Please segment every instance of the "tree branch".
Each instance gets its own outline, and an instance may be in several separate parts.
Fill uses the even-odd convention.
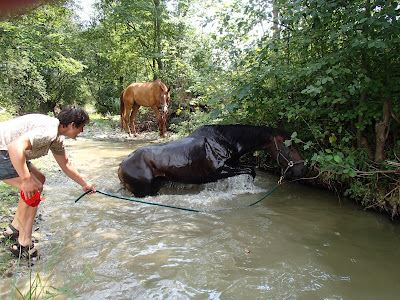
[[[136,34],[136,36],[139,41],[141,45],[147,49],[149,49],[149,47],[141,37],[139,33],[135,27],[135,26],[132,25],[128,23],[126,23],[127,26],[133,30]]]

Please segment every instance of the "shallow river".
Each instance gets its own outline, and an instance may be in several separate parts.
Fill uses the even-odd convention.
[[[47,175],[45,193],[46,200],[41,203],[40,212],[42,219],[39,224],[41,260],[32,270],[39,275],[50,291],[66,292],[59,299],[77,297],[81,299],[332,299],[399,299],[400,227],[389,222],[389,217],[363,211],[356,205],[329,192],[293,183],[280,186],[266,199],[252,207],[212,213],[194,213],[115,199],[99,194],[86,196],[74,204],[75,199],[82,194],[81,188],[56,169]],[[145,198],[146,201],[204,210],[208,210],[239,206],[251,203],[261,198],[276,184],[278,178],[258,171],[255,183],[250,183],[245,175],[202,186],[172,185],[162,190],[159,196]],[[127,142],[79,138],[75,141],[68,140],[68,153],[74,165],[87,179],[95,184],[98,190],[126,197],[133,197],[130,193],[122,189],[117,174],[118,165],[132,150],[152,141]],[[0,285],[0,298],[9,299],[14,278],[2,279]],[[27,267],[20,269],[17,287],[24,290]]]

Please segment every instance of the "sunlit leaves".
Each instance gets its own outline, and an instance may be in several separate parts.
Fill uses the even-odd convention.
[[[43,111],[52,110],[56,103],[71,103],[80,100],[78,96],[80,87],[77,83],[76,75],[83,71],[84,65],[75,58],[76,32],[78,28],[73,21],[74,14],[60,3],[55,3],[40,7],[22,16],[2,21],[0,25],[2,29],[0,36],[2,48],[0,52],[0,59],[7,75],[2,81],[1,89],[8,92],[6,98],[12,99],[13,104],[19,113],[30,111]]]

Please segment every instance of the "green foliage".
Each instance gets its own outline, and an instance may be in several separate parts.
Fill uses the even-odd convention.
[[[336,179],[347,179],[348,177],[353,178],[357,176],[357,168],[356,159],[355,153],[350,154],[345,156],[344,152],[338,151],[334,152],[329,149],[325,149],[325,152],[321,151],[314,154],[311,158],[312,165],[316,165],[320,166],[320,170],[324,171],[328,170],[334,172],[338,175]]]
[[[195,130],[199,127],[205,124],[214,124],[218,120],[212,120],[209,114],[202,112],[197,106],[194,111],[190,111],[190,109],[186,109],[180,108],[177,111],[177,116],[171,119],[170,123],[169,130],[176,133],[182,137],[186,136]]]
[[[0,212],[1,214],[5,214],[10,213],[10,207],[14,204],[15,204],[18,199],[18,193],[17,189],[10,186],[0,181]],[[0,225],[5,225],[6,224],[2,224]]]
[[[117,86],[115,85],[109,84],[111,85],[105,85],[101,87],[99,87],[99,90],[97,96],[98,100],[95,103],[95,107],[97,112],[104,114],[110,113],[113,114],[119,114],[120,112],[120,99],[118,96],[116,99],[115,95],[118,95],[120,92]]]
[[[6,121],[12,118],[14,113],[11,108],[11,105],[8,105],[7,108],[2,108],[2,110],[0,112],[0,122]],[[5,103],[2,103],[2,105],[5,105]]]
[[[273,1],[269,5],[263,1],[250,1],[247,5],[237,0],[225,14],[220,14],[223,21],[219,30],[221,37],[216,36],[217,42],[230,54],[231,62],[228,68],[223,69],[217,81],[219,96],[212,95],[209,100],[220,118],[244,123],[276,125],[279,120],[285,121],[288,130],[296,130],[302,139],[304,154],[320,177],[325,176],[324,181],[346,183],[352,195],[358,197],[362,194],[378,200],[378,193],[366,193],[359,183],[372,187],[377,170],[387,176],[385,180],[380,179],[379,183],[388,191],[395,189],[399,182],[395,175],[398,170],[394,167],[385,168],[378,160],[381,154],[394,161],[400,152],[395,146],[398,138],[396,134],[399,130],[400,102],[399,96],[400,62],[397,53],[400,53],[400,11],[397,3],[390,1],[354,1],[346,4],[336,1],[307,1]],[[279,26],[273,36],[265,35],[254,44],[241,44],[235,40],[272,20],[272,8],[274,4],[279,12]],[[376,128],[380,124],[386,124],[385,136],[379,133]],[[247,22],[242,15],[232,13],[245,9]],[[378,144],[383,138],[385,145],[383,154]]]
[[[75,47],[74,42],[77,30],[76,24],[72,22],[73,16],[72,12],[60,3],[54,3],[39,8],[25,15],[0,21],[0,35],[1,45],[0,58],[2,65],[0,72],[0,85],[5,105],[8,109],[13,107],[18,114],[35,111],[47,112],[52,110],[57,103],[62,105],[74,103],[83,103],[87,100],[80,98],[82,81],[76,76],[83,71],[84,65],[74,58]]]

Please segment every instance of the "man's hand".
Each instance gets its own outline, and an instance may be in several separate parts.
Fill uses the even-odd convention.
[[[27,178],[22,180],[21,186],[21,190],[24,194],[26,199],[31,199],[38,190],[41,194],[43,190],[43,186],[39,181],[35,181],[31,176]]]

